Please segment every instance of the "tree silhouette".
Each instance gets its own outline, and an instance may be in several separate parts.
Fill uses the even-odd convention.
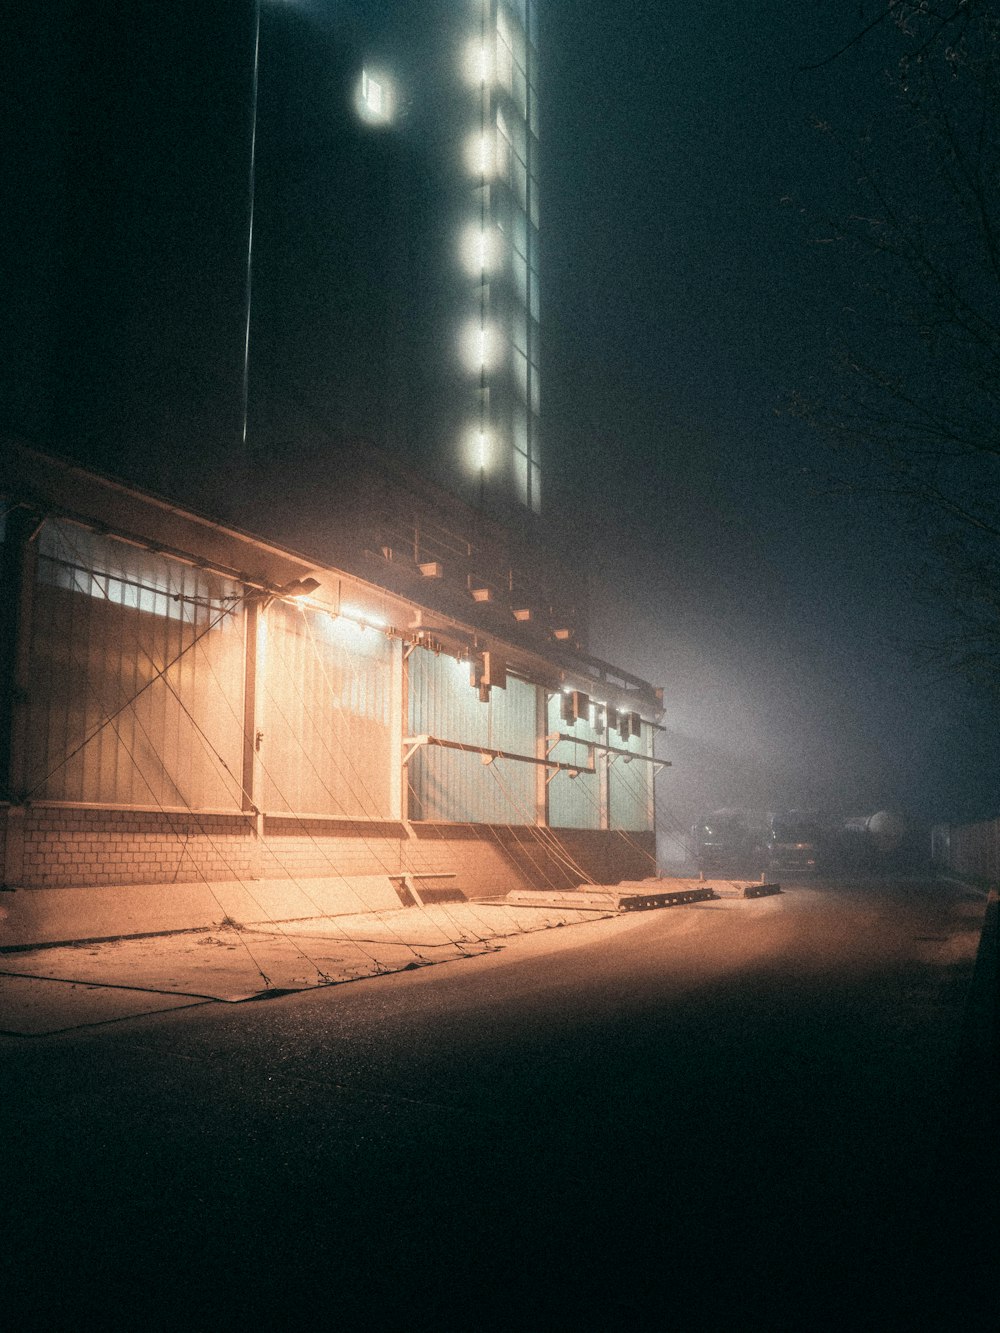
[[[843,450],[852,489],[862,485],[891,499],[920,533],[923,557],[913,575],[922,598],[948,612],[947,628],[919,646],[928,659],[1000,688],[1000,6],[993,0],[965,0],[945,5],[892,1],[857,33],[860,40],[879,22],[894,23],[899,62],[888,73],[894,92],[892,113],[851,152],[857,206],[814,238],[838,248],[852,266],[856,301],[844,311],[834,390],[817,396],[796,395],[792,408]]]

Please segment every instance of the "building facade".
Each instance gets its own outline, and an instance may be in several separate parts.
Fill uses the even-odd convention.
[[[655,872],[653,739],[662,699],[647,682],[587,654],[587,581],[572,530],[556,558],[542,506],[538,45],[536,0],[344,0],[336,5],[248,3],[234,16],[182,0],[122,26],[72,6],[73,24],[42,20],[61,97],[33,176],[43,245],[24,226],[24,281],[15,293],[7,364],[25,390],[4,401],[0,667],[0,827],[3,879],[37,939],[79,938],[81,903],[99,906],[109,933],[209,924],[222,908],[240,920],[279,920],[424,899],[436,890],[471,897],[644,878]],[[238,412],[241,352],[245,349],[245,441]]]
[[[653,736],[660,708],[659,692],[626,672],[552,641],[551,650],[442,611],[391,589],[234,530],[8,441],[2,451],[3,708],[0,729],[4,885],[53,938],[66,938],[65,903],[79,913],[85,890],[100,892],[119,929],[122,915],[152,928],[207,924],[185,908],[193,888],[238,895],[241,920],[359,910],[371,883],[444,888],[465,897],[641,878],[655,873]]]
[[[221,514],[246,461],[294,466],[304,439],[346,459],[378,449],[476,504],[528,525],[541,506],[538,137],[538,42],[535,0],[307,0],[207,5],[198,0],[98,14],[76,0],[57,0],[18,15],[24,60],[15,62],[8,102],[21,117],[15,137],[18,198],[1,256],[8,318],[0,329],[0,424],[9,432],[151,490]],[[248,276],[250,295],[245,444],[242,404]]]
[[[541,511],[539,229],[538,166],[538,44],[535,0],[480,0],[480,30],[467,44],[463,70],[474,99],[465,156],[470,177],[471,217],[463,227],[462,256],[471,284],[472,311],[463,334],[467,365],[479,373],[477,416],[472,443],[472,464],[479,469],[483,482],[507,488],[518,502],[536,513]]]
[[[338,444],[370,444],[393,453],[475,503],[516,517],[540,513],[542,497],[538,157],[538,38],[535,0],[436,0],[417,6],[396,0],[355,0],[333,7],[317,27],[278,7],[262,11],[249,376],[249,443],[280,444],[274,412],[288,412],[288,387]],[[288,78],[292,64],[312,72],[303,84]],[[311,189],[295,187],[301,161]]]

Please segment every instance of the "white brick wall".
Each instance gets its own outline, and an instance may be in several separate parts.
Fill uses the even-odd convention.
[[[258,840],[251,816],[172,816],[153,813],[36,807],[21,812],[0,811],[0,839],[19,850],[7,858],[5,880],[11,887],[42,888],[181,883],[403,873],[454,874],[447,882],[470,896],[489,896],[524,887],[566,887],[587,879],[607,883],[655,874],[653,834],[622,835],[600,831],[464,826],[381,823],[266,820],[263,841]],[[24,839],[5,838],[9,820],[19,820]]]

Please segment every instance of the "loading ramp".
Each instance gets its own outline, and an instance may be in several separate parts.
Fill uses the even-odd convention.
[[[660,908],[688,905],[725,898],[756,898],[781,893],[781,884],[744,880],[706,880],[657,877],[639,881],[627,881],[614,885],[582,885],[570,890],[535,889],[512,890],[502,901],[512,905],[550,909],[565,908],[606,913],[653,910]]]

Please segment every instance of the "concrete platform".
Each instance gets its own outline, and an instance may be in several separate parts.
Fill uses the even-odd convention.
[[[612,912],[643,910],[697,903],[719,898],[753,898],[780,892],[780,884],[757,881],[668,877],[652,877],[639,881],[624,881],[614,886],[582,885],[572,891],[524,890],[512,891],[504,901],[514,905],[547,909],[569,907],[583,911]]]
[[[575,890],[512,890],[500,901],[511,906],[535,909],[555,910],[568,909],[589,912],[614,913],[618,911],[619,895],[615,889],[596,886],[582,886]]]
[[[390,876],[348,881],[204,886],[148,886],[119,890],[51,890],[2,895],[9,916],[0,926],[0,1034],[30,1037],[214,1002],[239,1003],[471,957],[500,947],[503,939],[649,908],[780,891],[778,886],[746,881],[655,879],[561,891],[520,891],[498,901],[470,901],[403,907]],[[266,904],[272,909],[272,917],[240,922],[236,914]],[[176,915],[187,929],[163,929]],[[290,910],[300,914],[289,920],[276,915]],[[206,923],[190,929],[191,916]]]
[[[718,877],[707,877],[703,880],[695,876],[690,877],[662,877],[654,881],[661,889],[710,888],[715,898],[750,898],[768,896],[781,892],[781,885],[776,882],[764,882],[760,880],[736,879],[729,879]],[[643,886],[651,881],[642,881]]]
[[[521,909],[502,904],[467,903],[308,919],[284,925],[239,929],[229,926],[174,934],[46,947],[9,953],[0,958],[0,1034],[31,1037],[216,1001],[236,1004],[475,956],[498,948],[510,937],[595,920],[593,911]]]
[[[136,935],[221,927],[228,921],[252,925],[398,909],[406,899],[405,875],[378,875],[322,877],[293,880],[263,880],[21,889],[0,895],[0,952],[34,945],[110,939]]]

